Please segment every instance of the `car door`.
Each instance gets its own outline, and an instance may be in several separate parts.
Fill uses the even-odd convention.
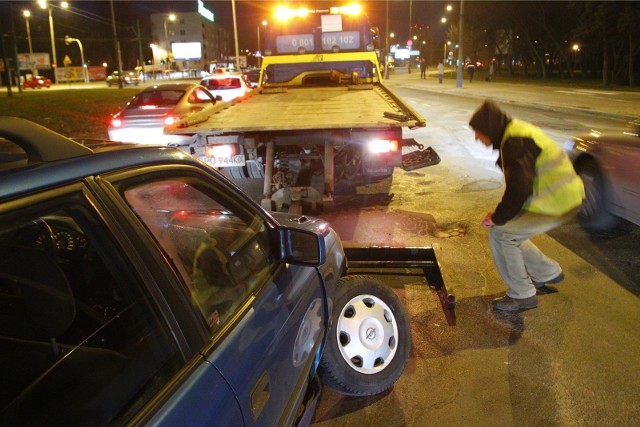
[[[617,197],[613,199],[619,201],[614,208],[617,215],[632,221],[636,223],[640,223],[640,189],[638,185],[640,181],[640,170],[638,166],[640,163],[640,138],[628,136],[620,138],[609,145],[607,154],[608,162],[611,166],[607,172],[610,173]]]
[[[273,425],[291,423],[302,400],[324,332],[325,312],[322,283],[316,268],[288,265],[282,261],[280,236],[277,224],[254,203],[223,179],[193,168],[153,168],[114,184],[124,200],[153,236],[168,261],[181,278],[184,289],[209,336],[201,351],[204,358],[216,368],[229,384],[240,406],[245,425]]]
[[[187,338],[176,321],[183,310],[174,303],[166,292],[159,293],[158,285],[165,281],[158,273],[158,265],[144,248],[130,248],[125,235],[132,235],[122,223],[116,226],[104,204],[89,195],[90,191],[80,183],[45,191],[0,204],[0,361],[0,376],[4,383],[0,390],[0,425],[117,425],[148,420],[167,425],[211,425],[243,425],[242,418],[230,387],[219,372],[189,345]]]

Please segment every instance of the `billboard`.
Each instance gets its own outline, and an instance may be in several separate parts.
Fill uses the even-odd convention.
[[[172,53],[174,58],[180,60],[196,60],[202,58],[202,48],[200,42],[189,42],[187,43],[174,43],[171,45],[172,49]]]
[[[47,70],[51,69],[50,57],[50,53],[34,53],[31,55],[28,53],[19,53],[18,58],[19,66],[20,70],[31,70],[33,66],[33,68],[40,70]]]

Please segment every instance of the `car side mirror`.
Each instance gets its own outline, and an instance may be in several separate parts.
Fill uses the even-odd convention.
[[[311,231],[282,227],[282,241],[284,248],[284,258],[285,262],[296,265],[310,266],[317,267],[325,263],[326,257],[325,239],[320,235]]]
[[[216,101],[223,101],[223,97],[220,95],[216,95],[215,97]]]

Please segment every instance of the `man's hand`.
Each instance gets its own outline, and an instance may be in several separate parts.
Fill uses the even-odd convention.
[[[492,219],[492,216],[493,212],[490,212],[486,214],[482,221],[482,226],[485,228],[489,229],[493,227],[495,225]]]

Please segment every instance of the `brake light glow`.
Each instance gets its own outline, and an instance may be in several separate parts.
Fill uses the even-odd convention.
[[[291,9],[286,6],[279,6],[275,12],[275,16],[277,20],[282,21],[286,21],[292,18],[297,17],[304,17],[308,15],[309,11],[307,8]]]
[[[206,153],[207,157],[212,158],[227,158],[233,155],[235,151],[233,145],[224,145],[211,145],[206,148]]]
[[[167,116],[164,120],[164,124],[168,126],[169,125],[171,125],[175,123],[179,120],[177,117],[173,116]]]
[[[354,15],[358,15],[362,13],[362,8],[360,4],[355,3],[346,6],[336,7],[331,7],[330,9],[330,13],[333,14]]]
[[[371,140],[368,145],[369,150],[374,153],[378,153],[393,152],[398,150],[398,140]]]
[[[113,117],[111,121],[111,125],[114,127],[121,127],[122,125],[123,124],[121,119],[117,117]]]

